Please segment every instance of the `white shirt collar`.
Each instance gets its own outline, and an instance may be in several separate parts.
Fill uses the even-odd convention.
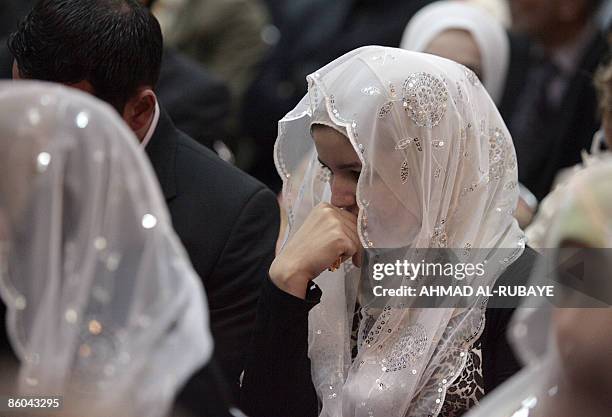
[[[156,101],[154,116],[151,124],[142,142],[141,143],[142,148],[146,148],[146,147],[150,141],[157,127],[159,120],[160,114],[160,110],[158,102]]]

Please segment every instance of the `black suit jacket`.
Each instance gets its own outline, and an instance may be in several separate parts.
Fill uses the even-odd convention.
[[[518,161],[519,181],[532,191],[539,200],[545,197],[550,190],[557,174],[561,169],[571,166],[581,161],[581,150],[590,148],[593,135],[599,126],[596,94],[593,83],[593,74],[607,51],[607,44],[602,34],[598,32],[584,52],[577,70],[569,82],[556,115],[551,123],[543,129],[540,139],[535,143],[521,143],[520,138],[514,137]],[[511,120],[520,105],[519,98],[526,84],[528,74],[533,64],[530,54],[530,46],[527,40],[512,36],[511,41],[511,64],[500,111],[512,132]]]
[[[177,129],[167,114],[162,110],[157,128],[146,150],[161,185],[177,233],[186,249],[196,271],[202,279],[208,299],[212,332],[215,344],[215,358],[231,386],[233,393],[237,394],[239,376],[243,369],[245,355],[253,330],[260,287],[265,278],[274,254],[279,224],[279,209],[275,195],[263,185],[233,166],[221,160],[218,156]],[[203,374],[193,377],[178,400],[200,415],[204,415],[202,399],[207,391],[206,380]]]

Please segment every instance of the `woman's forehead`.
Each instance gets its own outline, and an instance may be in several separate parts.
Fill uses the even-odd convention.
[[[313,125],[312,134],[319,160],[325,165],[332,164],[336,166],[347,166],[345,167],[360,166],[360,161],[358,156],[348,138],[336,130],[328,126],[320,125]]]

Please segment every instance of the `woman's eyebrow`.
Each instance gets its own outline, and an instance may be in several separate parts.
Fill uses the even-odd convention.
[[[350,163],[342,164],[337,167],[339,170],[348,169],[352,169],[361,168],[361,163],[359,162],[354,162]]]
[[[336,167],[338,170],[349,169],[361,168],[361,163],[359,162],[351,162],[349,163],[341,164]],[[328,165],[327,165],[319,158],[317,158],[320,164],[329,169]]]

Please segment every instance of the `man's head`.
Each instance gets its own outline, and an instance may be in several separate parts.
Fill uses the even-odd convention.
[[[159,77],[163,45],[161,30],[159,24],[149,11],[136,0],[40,0],[20,25],[19,30],[11,35],[8,42],[9,47],[15,58],[14,78],[37,79],[65,84],[88,92],[112,105],[140,138],[144,137],[154,113],[156,98],[153,91]]]
[[[526,33],[544,46],[553,48],[570,41],[588,24],[602,0],[509,0],[512,15],[514,28],[520,32]]]

